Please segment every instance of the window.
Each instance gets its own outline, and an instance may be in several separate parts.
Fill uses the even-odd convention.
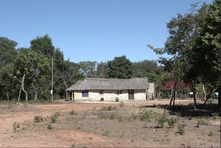
[[[82,97],[88,97],[88,91],[82,91]]]
[[[99,90],[99,94],[103,94],[104,93],[103,90]]]
[[[118,90],[117,93],[117,95],[122,94],[122,90]]]

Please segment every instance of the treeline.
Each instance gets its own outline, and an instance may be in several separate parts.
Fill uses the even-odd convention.
[[[113,60],[105,62],[88,61],[84,61],[77,63],[72,62],[69,60],[65,60],[63,53],[60,49],[54,47],[51,38],[47,35],[39,37],[30,41],[30,48],[16,48],[17,44],[16,42],[5,37],[0,37],[0,100],[10,100],[14,99],[18,101],[25,101],[32,100],[36,101],[40,99],[47,100],[51,100],[51,96],[50,92],[52,88],[52,61],[53,63],[53,90],[54,98],[65,98],[65,90],[79,80],[90,77],[95,78],[122,78],[124,79],[136,77],[148,77],[150,82],[157,82],[159,77],[163,71],[163,67],[158,65],[156,61],[146,60],[138,62],[132,62],[124,56],[114,58]]]

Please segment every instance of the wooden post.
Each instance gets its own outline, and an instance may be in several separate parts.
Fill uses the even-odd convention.
[[[74,100],[73,91],[71,91],[72,102],[74,102]]]

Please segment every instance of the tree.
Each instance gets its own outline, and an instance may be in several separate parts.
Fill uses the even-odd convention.
[[[52,43],[52,41],[50,37],[46,34],[46,35],[42,37],[38,37],[35,39],[30,41],[31,46],[30,48],[34,51],[39,54],[41,54],[47,57],[48,58],[52,58],[53,54],[54,56],[54,51],[55,49]]]
[[[133,68],[132,64],[129,59],[126,58],[126,56],[122,56],[120,57],[115,57],[114,60],[110,61],[109,60],[107,64],[108,66],[107,73],[107,77],[112,78],[117,78],[128,79],[132,77],[133,75]]]
[[[99,63],[98,63],[96,71],[96,77],[100,78],[104,78],[108,76],[106,76],[107,72],[107,63],[105,62],[101,62]]]
[[[36,52],[27,48],[21,48],[15,60],[15,77],[20,83],[20,88],[18,97],[18,101],[20,101],[21,92],[23,91],[25,94],[25,100],[28,101],[28,94],[32,88],[34,92],[34,100],[36,101],[38,97],[40,87],[47,87],[43,84],[47,84],[44,82],[48,80],[47,79],[45,76],[47,76],[47,73],[50,68],[48,58],[47,59],[44,55],[36,53]],[[44,91],[42,92],[41,93],[41,97],[43,96],[42,94],[45,94],[45,88],[40,90]],[[29,88],[29,92],[25,90],[25,86]]]
[[[97,62],[95,61],[82,61],[84,62],[79,62],[81,72],[83,73],[85,77],[93,77],[91,78],[96,77],[96,70]]]
[[[208,6],[208,11],[202,24],[198,26],[197,27],[195,34],[194,42],[193,44],[191,57],[193,62],[192,69],[196,69],[199,70],[195,73],[200,77],[204,84],[205,83],[211,84],[210,86],[215,89],[219,87],[219,93],[218,106],[221,107],[221,83],[220,85],[221,79],[221,45],[220,40],[221,42],[221,36],[220,32],[221,28],[221,9],[220,11],[221,1],[219,0],[214,0],[212,4]],[[190,77],[191,73],[189,71],[188,76]]]
[[[0,68],[5,65],[9,63],[12,63],[13,60],[16,56],[16,48],[14,48],[18,45],[17,44],[16,42],[5,37],[0,37]]]

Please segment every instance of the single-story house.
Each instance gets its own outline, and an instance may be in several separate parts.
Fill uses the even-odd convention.
[[[147,78],[142,78],[122,79],[116,79],[96,78],[87,78],[83,80],[80,80],[75,84],[70,87],[70,88],[66,89],[66,93],[69,98],[73,101],[81,101],[85,100],[92,101],[100,101],[102,97],[105,101],[114,101],[117,97],[120,101],[131,100],[147,100],[151,97],[152,97],[153,92],[148,92],[148,91],[151,85],[151,91],[153,91],[153,84],[149,83]]]

